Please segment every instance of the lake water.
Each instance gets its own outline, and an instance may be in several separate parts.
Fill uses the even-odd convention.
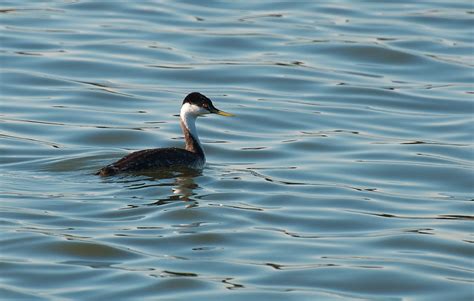
[[[474,299],[473,116],[473,47],[474,9],[472,1],[290,1],[102,1],[84,0],[38,1],[1,1],[0,6],[1,117],[0,298],[6,300],[468,300]],[[238,115],[233,118],[214,116],[199,119],[197,125],[209,162],[203,172],[147,175],[128,175],[100,178],[93,172],[136,149],[184,145],[177,115],[184,95],[196,90],[210,97],[218,108]]]

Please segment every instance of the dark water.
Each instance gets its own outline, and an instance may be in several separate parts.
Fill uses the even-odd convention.
[[[473,298],[473,44],[473,1],[286,1],[1,1],[1,107],[0,298],[7,299],[50,300],[337,300],[469,300]],[[177,116],[182,98],[190,91],[199,91],[212,98],[219,108],[239,115],[234,118],[202,118],[197,123],[209,163],[200,174],[183,173],[99,178],[92,172],[135,149],[183,145]]]

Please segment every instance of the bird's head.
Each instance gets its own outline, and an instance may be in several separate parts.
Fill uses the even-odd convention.
[[[181,116],[186,115],[192,115],[196,117],[208,114],[217,114],[223,116],[230,117],[235,115],[220,110],[215,107],[210,99],[202,94],[198,92],[193,92],[188,94],[183,101],[181,111]]]

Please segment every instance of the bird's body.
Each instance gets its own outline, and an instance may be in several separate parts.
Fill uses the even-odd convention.
[[[206,114],[213,113],[225,116],[233,116],[232,114],[221,111],[215,108],[210,99],[199,93],[193,92],[184,99],[180,114],[181,126],[185,140],[185,149],[177,148],[161,148],[141,150],[129,154],[117,161],[100,169],[97,174],[103,176],[108,176],[126,172],[133,172],[156,171],[167,169],[185,168],[200,169],[204,167],[206,161],[204,152],[198,137],[195,122],[197,117]]]
[[[180,148],[158,148],[156,149],[147,149],[134,152],[111,164],[101,169],[98,174],[102,176],[108,176],[126,172],[155,171],[165,169],[187,167],[187,168],[200,169],[204,166],[205,161],[199,156],[193,153]]]

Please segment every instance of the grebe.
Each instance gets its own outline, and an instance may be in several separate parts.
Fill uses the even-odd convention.
[[[178,168],[183,167],[198,169],[203,169],[206,160],[204,152],[198,136],[195,124],[197,117],[212,113],[224,116],[234,116],[234,115],[217,109],[209,98],[197,92],[194,92],[187,95],[183,101],[180,113],[180,123],[185,139],[185,149],[177,148],[161,148],[141,150],[129,154],[117,161],[100,169],[96,174],[102,176],[109,176],[124,172],[155,171],[162,169]]]

